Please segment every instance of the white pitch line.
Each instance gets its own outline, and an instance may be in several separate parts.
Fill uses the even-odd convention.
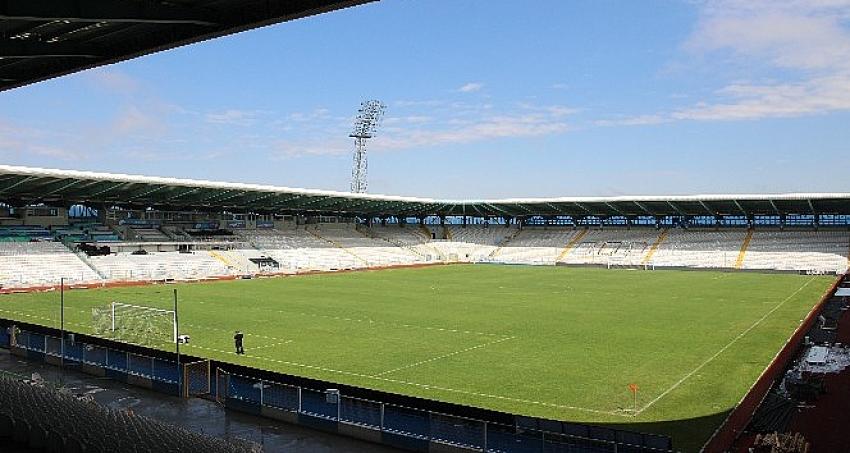
[[[429,390],[433,390],[512,402],[537,405],[547,407],[591,413],[624,417],[631,417],[631,415],[626,415],[621,412],[600,410],[560,404],[536,401],[490,394],[462,390],[388,378],[376,375],[370,375],[333,369],[319,366],[303,364],[295,362],[273,359],[265,357],[245,354],[244,357],[291,366],[374,380],[417,387]],[[224,354],[235,355],[235,352],[201,346],[189,343],[186,347],[200,349]],[[51,319],[8,310],[0,309],[2,311],[20,315],[50,320]],[[505,341],[515,337],[507,337],[497,341]]]
[[[748,333],[760,325],[766,319],[810,284],[816,278],[814,276],[799,288],[769,311],[763,316],[742,332],[726,345],[705,361],[678,381],[673,385],[634,413],[634,416],[639,415],[654,404],[674,390],[692,376],[715,359]]]
[[[253,351],[280,346],[291,343],[294,341],[292,340],[288,340],[284,341],[261,346],[251,348],[252,352]]]
[[[499,343],[516,338],[514,337],[506,337],[501,339],[481,344],[445,354],[424,360],[411,364],[395,368],[375,374],[374,376],[381,376],[406,369],[415,367],[432,362],[475,350]]]
[[[379,376],[339,370],[313,365],[303,364],[289,361],[273,359],[266,357],[245,354],[243,357],[285,365],[337,374],[417,387],[429,390],[434,390],[513,402],[525,404],[530,404],[561,409],[631,418],[632,415],[623,414],[621,411],[608,411],[544,402],[523,399],[456,389],[388,378]],[[227,354],[235,354],[234,352],[199,346],[191,345],[196,348]]]

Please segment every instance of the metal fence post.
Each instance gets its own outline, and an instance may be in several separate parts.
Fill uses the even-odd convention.
[[[382,402],[380,406],[380,426],[382,432],[384,430],[385,412],[385,403]]]
[[[483,423],[483,450],[481,451],[487,452],[488,450],[488,424],[485,420]]]
[[[260,386],[260,406],[262,407],[264,403],[264,384],[262,378],[259,382]]]
[[[341,412],[342,400],[342,396],[341,392],[337,394],[337,421],[340,422],[341,420]]]
[[[299,385],[299,387],[297,387],[298,391],[297,393],[298,397],[298,413],[301,413],[302,411],[302,389]]]

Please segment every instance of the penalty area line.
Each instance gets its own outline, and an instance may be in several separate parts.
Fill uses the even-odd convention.
[[[500,339],[466,348],[461,350],[456,351],[434,357],[417,362],[381,372],[374,375],[376,377],[415,367],[457,355],[486,347],[517,338],[515,337],[507,337]]]
[[[688,379],[714,360],[738,341],[751,331],[757,327],[772,314],[807,287],[811,282],[815,280],[815,277],[812,277],[791,294],[742,332],[734,338],[727,344],[697,367],[683,377],[669,388],[632,414],[635,416],[639,415],[677,388]]]

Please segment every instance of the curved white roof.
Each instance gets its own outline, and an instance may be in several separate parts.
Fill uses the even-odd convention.
[[[214,181],[0,165],[0,199],[25,202],[102,203],[187,208],[212,208],[274,212],[317,212],[374,215],[504,215],[517,216],[540,215],[692,215],[814,213],[850,214],[850,193],[719,194],[642,196],[519,198],[467,200],[352,193],[278,186]]]

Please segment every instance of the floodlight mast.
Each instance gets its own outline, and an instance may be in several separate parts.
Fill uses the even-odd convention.
[[[386,107],[381,101],[375,100],[370,100],[362,102],[354,123],[354,128],[350,137],[355,139],[355,149],[353,159],[352,177],[351,186],[351,192],[356,193],[364,193],[367,191],[368,181],[367,175],[368,171],[368,163],[366,151],[367,140],[374,137],[378,126],[385,112]]]

